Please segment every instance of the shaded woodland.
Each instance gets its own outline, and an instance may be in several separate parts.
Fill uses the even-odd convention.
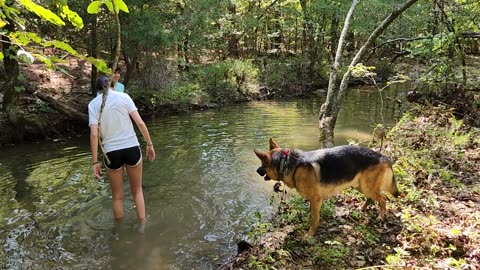
[[[288,1],[284,0],[262,1],[115,1],[116,5],[124,7],[119,14],[121,30],[120,66],[123,70],[121,80],[146,116],[191,109],[216,106],[233,102],[290,96],[307,96],[321,88],[339,92],[338,104],[330,110],[322,110],[319,117],[326,119],[329,112],[338,113],[345,92],[334,87],[356,83],[382,83],[398,80],[398,76],[404,76],[414,83],[414,88],[430,92],[441,92],[450,89],[475,90],[478,72],[473,66],[479,53],[480,24],[479,20],[480,4],[475,0],[457,1],[440,0],[424,1]],[[117,48],[114,19],[108,9],[110,1],[55,1],[7,0],[0,3],[3,68],[0,73],[1,124],[12,128],[3,131],[2,141],[11,141],[11,133],[15,130],[15,139],[49,133],[48,124],[37,118],[39,114],[58,113],[65,120],[81,123],[86,122],[86,110],[83,105],[94,94],[93,83],[100,73],[110,73],[107,64],[113,61]],[[375,71],[359,76],[351,76],[349,66],[360,64]],[[56,84],[45,86],[41,81],[52,80],[55,74],[63,75]],[[96,5],[99,11],[93,14],[88,9]],[[38,76],[32,76],[33,71],[45,70]],[[333,130],[335,121],[326,125]],[[348,13],[355,3],[355,7],[349,18]],[[445,87],[449,83],[459,87]]]

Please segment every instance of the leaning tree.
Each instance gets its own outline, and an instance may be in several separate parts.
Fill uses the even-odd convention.
[[[332,64],[326,100],[321,106],[319,116],[319,128],[320,132],[319,136],[319,140],[322,147],[330,147],[334,145],[334,130],[338,114],[340,110],[343,99],[345,95],[349,80],[351,76],[351,68],[348,68],[346,72],[345,72],[339,85],[337,83],[337,76],[340,71],[340,62],[341,56],[354,10],[359,0],[353,0],[350,8],[345,19],[344,25],[338,42],[335,58]],[[386,30],[388,26],[398,18],[401,14],[418,1],[419,0],[407,0],[404,4],[399,6],[394,3],[392,12],[375,28],[366,41],[353,58],[350,63],[349,67],[353,67],[357,65],[362,58],[367,52],[367,50],[382,33]]]

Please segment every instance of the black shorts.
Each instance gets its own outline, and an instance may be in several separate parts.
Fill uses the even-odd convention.
[[[117,170],[124,166],[125,164],[130,166],[134,166],[138,165],[142,158],[142,154],[141,151],[140,146],[133,147],[117,150],[106,153],[110,161],[110,165],[107,164],[106,159],[103,161],[106,167],[111,170]]]

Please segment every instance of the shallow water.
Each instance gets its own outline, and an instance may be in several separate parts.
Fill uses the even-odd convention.
[[[271,136],[283,147],[293,147],[309,150],[318,148],[318,113],[323,97],[304,100],[252,102],[209,111],[158,118],[147,122],[157,154],[157,161],[144,163],[144,189],[148,218],[144,234],[136,233],[135,212],[127,180],[125,184],[125,222],[113,232],[110,194],[107,182],[95,180],[91,171],[88,135],[51,142],[34,143],[1,150],[0,155],[0,217],[3,222],[0,228],[0,269],[216,269],[225,258],[235,253],[237,242],[245,237],[254,220],[255,212],[269,215],[274,207],[270,205],[273,181],[266,182],[254,172],[260,163],[253,152],[254,148],[265,150]],[[335,135],[337,144],[343,144],[350,140],[365,142],[369,140],[373,124],[381,121],[378,91],[366,88],[350,90],[339,116]],[[392,125],[400,115],[397,90],[392,90],[384,94],[383,114],[387,125]]]

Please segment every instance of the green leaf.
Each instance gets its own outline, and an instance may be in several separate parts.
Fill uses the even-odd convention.
[[[121,10],[125,12],[125,13],[129,13],[128,7],[127,6],[123,0],[114,0],[115,2],[115,3],[117,10],[118,13],[118,10]]]
[[[52,23],[59,26],[64,26],[65,24],[61,18],[51,11],[47,9],[46,9],[30,0],[19,0],[20,3],[28,10],[34,13],[39,16],[39,17]]]
[[[21,32],[15,31],[17,32],[12,32],[8,35],[11,40],[16,43],[23,46],[27,45],[31,42],[36,42],[34,43],[41,44],[42,42],[42,38],[37,35],[36,33],[30,32]]]
[[[107,74],[111,74],[112,72],[110,68],[108,68],[107,64],[102,60],[91,57],[89,57],[85,59],[93,64],[100,72]]]
[[[0,60],[3,60],[4,56],[2,52],[0,52]]]
[[[54,41],[48,41],[41,44],[42,46],[46,47],[53,46],[56,48],[60,49],[69,53],[73,55],[78,56],[78,53],[68,44],[64,42],[56,40],[52,40]]]
[[[54,55],[53,56],[49,56],[49,60],[54,63],[61,63],[65,64],[69,63],[69,61],[64,59],[62,59]],[[85,60],[84,57],[77,56],[81,60]]]
[[[32,41],[40,44],[41,42],[42,44],[42,38],[37,35],[36,33],[30,32],[26,32],[28,38]]]
[[[109,11],[113,13],[113,5],[111,1],[106,1],[105,3]]]
[[[66,75],[73,78],[75,77],[73,76],[66,70],[62,68],[57,66],[57,69]]]
[[[68,19],[72,24],[74,26],[78,29],[80,30],[81,29],[85,26],[84,25],[82,18],[75,12],[69,9],[70,8],[66,5],[62,6],[62,12]]]
[[[34,54],[32,55],[36,57],[41,61],[50,69],[55,69],[55,67],[50,59],[44,56],[45,55],[38,54]]]
[[[101,5],[103,4],[102,1],[92,1],[87,8],[87,12],[90,14],[98,14],[100,10]]]
[[[127,6],[123,0],[114,0],[115,2],[116,13],[118,14],[120,10],[124,11],[124,12],[128,13],[129,11]],[[112,0],[106,0],[105,3],[110,12],[113,12],[113,5]]]
[[[21,46],[27,45],[31,41],[29,37],[23,32],[12,32],[8,35],[12,42],[13,42]]]

